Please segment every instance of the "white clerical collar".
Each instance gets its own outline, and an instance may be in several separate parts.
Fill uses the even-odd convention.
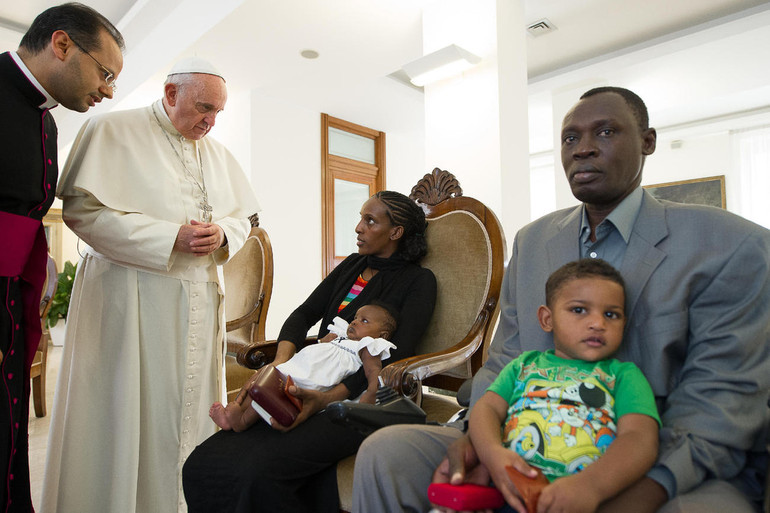
[[[39,105],[39,109],[50,109],[56,107],[58,103],[45,89],[34,76],[15,51],[10,51],[9,53],[11,57],[27,78],[38,91],[46,97],[46,101]]]

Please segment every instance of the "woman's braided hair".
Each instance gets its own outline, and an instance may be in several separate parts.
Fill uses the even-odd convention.
[[[384,190],[376,193],[373,197],[381,201],[386,207],[390,222],[394,225],[403,227],[404,233],[400,241],[398,252],[403,259],[412,262],[418,262],[427,254],[427,243],[425,239],[425,232],[427,228],[427,223],[423,210],[412,200],[403,194],[393,191]]]

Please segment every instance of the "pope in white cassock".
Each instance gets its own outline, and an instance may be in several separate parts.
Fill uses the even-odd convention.
[[[42,507],[43,512],[83,513],[187,511],[181,489],[181,466],[194,447],[216,431],[207,413],[211,404],[223,397],[224,306],[221,267],[243,244],[251,227],[247,217],[259,209],[252,189],[232,155],[219,143],[205,137],[227,102],[225,81],[210,63],[193,57],[177,64],[168,76],[162,99],[145,108],[93,117],[81,128],[64,168],[57,193],[62,198],[64,222],[87,244],[75,279],[49,437]]]

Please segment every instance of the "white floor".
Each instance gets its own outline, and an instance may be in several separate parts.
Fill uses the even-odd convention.
[[[32,399],[30,399],[29,444],[30,473],[32,501],[36,511],[40,506],[48,433],[53,403],[53,398],[62,352],[62,346],[49,345],[46,379],[46,416],[39,418],[35,417]]]

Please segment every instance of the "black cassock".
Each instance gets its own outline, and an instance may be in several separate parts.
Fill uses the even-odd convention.
[[[55,122],[48,109],[41,107],[47,99],[26,77],[8,52],[0,55],[0,295],[0,347],[3,355],[0,370],[0,511],[32,511],[29,484],[28,445],[28,422],[30,385],[29,370],[40,336],[40,320],[38,311],[47,258],[47,246],[41,220],[53,202],[58,174],[57,157],[57,132]]]

